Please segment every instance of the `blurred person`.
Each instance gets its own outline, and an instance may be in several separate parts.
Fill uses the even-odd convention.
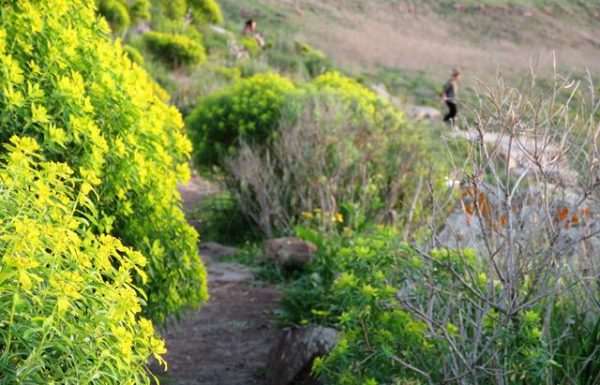
[[[251,19],[250,19],[245,22],[245,23],[244,27],[242,31],[242,35],[247,36],[253,37],[257,42],[262,50],[265,48],[265,41],[263,35],[258,32],[256,32],[256,29],[257,25],[255,20]]]
[[[458,84],[461,74],[460,68],[455,68],[452,72],[451,77],[445,85],[441,94],[442,101],[447,105],[449,111],[444,117],[444,121],[453,124],[455,118],[457,114],[457,104]]]

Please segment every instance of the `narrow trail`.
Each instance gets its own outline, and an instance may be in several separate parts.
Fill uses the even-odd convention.
[[[257,285],[252,279],[252,270],[247,267],[235,264],[219,262],[219,256],[214,253],[203,251],[202,258],[207,267],[210,301],[198,310],[192,310],[185,314],[179,322],[175,321],[170,322],[162,334],[165,339],[168,352],[165,357],[169,367],[166,373],[153,366],[153,371],[164,385],[266,385],[267,381],[264,377],[264,368],[268,352],[278,331],[274,314],[279,297],[277,289],[273,286]],[[214,191],[198,178],[193,178],[189,184],[180,188],[186,211],[193,210],[201,199]]]

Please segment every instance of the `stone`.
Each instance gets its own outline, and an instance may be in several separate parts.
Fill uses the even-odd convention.
[[[313,243],[292,237],[284,237],[265,241],[264,246],[264,253],[263,257],[265,260],[274,262],[284,266],[295,265],[302,265],[311,261],[317,251],[317,247]]]
[[[321,326],[306,326],[297,328],[288,328],[284,329],[278,339],[269,352],[266,370],[266,376],[268,381],[273,385],[288,385],[292,383],[316,383],[315,380],[310,378],[310,374],[313,362],[315,358],[325,356],[335,345],[339,337],[338,332],[334,329]]]

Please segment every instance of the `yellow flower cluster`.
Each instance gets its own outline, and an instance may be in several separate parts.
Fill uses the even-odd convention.
[[[148,356],[153,355],[162,363],[160,355],[165,353],[164,343],[158,338],[150,321],[140,317],[141,301],[131,279],[132,272],[140,271],[147,261],[140,253],[126,247],[117,239],[108,235],[94,236],[84,224],[94,216],[80,216],[92,204],[86,196],[77,192],[72,170],[66,164],[43,161],[36,142],[29,138],[12,137],[0,162],[0,320],[9,323],[10,328],[0,328],[0,358],[9,360],[12,370],[2,371],[2,383],[59,384],[89,383],[90,377],[103,384],[150,384],[146,368]]]
[[[180,209],[181,200],[176,188],[178,179],[190,177],[187,166],[191,145],[184,133],[182,119],[178,111],[165,103],[165,94],[140,67],[131,63],[118,43],[113,43],[108,35],[109,29],[104,19],[97,17],[92,0],[53,0],[43,1],[23,0],[4,4],[0,22],[0,108],[3,112],[0,128],[3,139],[17,134],[25,145],[25,136],[36,140],[43,155],[49,160],[67,163],[74,172],[75,191],[87,199],[86,217],[98,217],[93,220],[86,219],[90,232],[109,233],[146,256],[150,266],[147,281],[142,269],[134,269],[132,279],[149,293],[144,313],[159,323],[183,306],[197,306],[207,298],[204,267],[197,257],[197,235],[187,224]],[[39,202],[48,204],[51,189],[44,189],[41,183],[31,188]],[[90,260],[106,270],[115,258],[96,257]],[[25,151],[10,152],[11,162],[26,162]],[[152,243],[159,240],[166,250],[161,257],[152,253]],[[51,216],[58,217],[66,213],[51,212]],[[27,286],[29,276],[23,275],[22,280]]]

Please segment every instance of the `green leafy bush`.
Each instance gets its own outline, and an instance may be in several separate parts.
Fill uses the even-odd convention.
[[[224,160],[228,176],[228,186],[238,201],[241,210],[269,236],[288,233],[309,215],[314,219],[319,219],[322,231],[340,231],[344,225],[356,229],[372,223],[392,223],[406,226],[412,219],[415,208],[407,210],[416,195],[420,195],[417,181],[431,169],[440,170],[444,165],[429,152],[427,129],[419,130],[405,123],[401,112],[353,80],[331,72],[301,87],[303,91],[287,98],[282,110],[277,128],[266,142],[248,143],[242,137],[235,152]],[[312,215],[314,210],[320,210],[318,215]]]
[[[310,77],[315,77],[331,71],[333,71],[334,67],[332,61],[326,57],[326,55],[322,52],[313,48],[306,44],[300,43],[296,43],[296,48],[302,56],[304,60],[304,65]]]
[[[237,143],[241,140],[260,143],[266,140],[273,132],[277,126],[283,105],[286,99],[295,89],[294,83],[274,73],[268,73],[254,76],[243,80],[232,86],[202,100],[199,105],[186,120],[188,131],[195,145],[195,161],[198,166],[220,165],[221,156],[233,152]]]
[[[339,230],[342,224],[354,228],[374,220],[382,221],[391,210],[399,208],[399,203],[409,186],[402,186],[403,169],[409,173],[419,163],[402,165],[407,156],[389,154],[403,145],[400,127],[390,127],[388,132],[381,127],[373,126],[368,119],[349,118],[353,110],[344,107],[340,99],[327,94],[310,95],[304,94],[289,103],[277,130],[268,144],[260,145],[241,144],[236,152],[225,160],[226,169],[229,175],[228,186],[237,199],[242,211],[258,225],[268,237],[291,232],[294,226],[315,210],[323,231]],[[297,108],[301,111],[298,117]]]
[[[150,354],[162,362],[160,355],[165,352],[164,343],[156,336],[151,322],[138,316],[143,302],[138,296],[138,289],[131,281],[131,275],[137,272],[142,276],[146,259],[142,254],[124,246],[119,240],[107,235],[96,236],[88,230],[87,224],[98,219],[89,214],[95,211],[91,187],[73,177],[74,172],[66,164],[46,161],[38,154],[39,147],[33,139],[12,137],[0,159],[0,256],[0,321],[0,383],[7,384],[150,384],[150,376],[146,367]]]
[[[187,0],[171,0],[167,1],[161,0],[153,0],[153,5],[155,12],[159,13],[161,17],[165,17],[172,20],[183,20],[184,17],[188,9],[188,5]]]
[[[228,192],[223,192],[204,198],[190,217],[197,220],[199,233],[203,234],[203,240],[212,241],[227,245],[240,246],[250,243],[259,243],[262,239],[262,234],[246,217],[239,209],[235,201]]]
[[[144,66],[145,65],[145,61],[143,56],[138,49],[130,45],[124,45],[123,48],[124,53],[125,53],[132,62],[140,66]]]
[[[250,56],[250,57],[254,57],[258,55],[260,53],[261,49],[261,48],[258,42],[255,38],[247,36],[242,36],[239,40],[240,45],[247,51]]]
[[[98,9],[99,13],[105,17],[111,26],[112,30],[116,33],[120,34],[126,31],[130,27],[131,20],[127,6],[122,2],[118,0],[101,0],[98,5]]]
[[[202,63],[207,59],[203,45],[183,35],[151,31],[144,34],[144,39],[147,49],[158,59],[175,68],[184,65],[194,65]]]
[[[515,282],[503,282],[494,273],[494,269],[471,250],[462,251],[443,249],[424,252],[408,245],[394,229],[382,228],[359,235],[350,235],[320,243],[320,250],[312,270],[290,287],[282,299],[284,322],[329,324],[341,331],[342,337],[328,357],[315,360],[314,369],[324,383],[341,384],[386,384],[390,383],[425,384],[462,384],[461,378],[469,378],[470,383],[482,385],[496,384],[503,380],[511,384],[545,383],[556,384],[570,383],[592,385],[596,378],[600,353],[594,347],[600,340],[600,313],[595,305],[586,299],[590,292],[597,296],[598,285],[577,274],[561,276],[560,283],[553,280],[543,282],[535,271]],[[313,233],[302,230],[299,235],[312,240],[321,238],[318,232]],[[562,275],[562,267],[556,266],[550,269],[557,276]],[[552,291],[551,295],[544,295],[547,289]]]
[[[28,135],[40,143],[42,153],[48,160],[68,163],[85,186],[92,187],[96,193],[90,195],[98,217],[92,224],[93,231],[110,233],[149,258],[146,270],[148,281],[142,285],[148,296],[144,312],[158,322],[182,307],[199,305],[207,297],[204,268],[197,255],[197,234],[187,224],[180,208],[181,199],[176,189],[178,179],[185,180],[189,173],[187,162],[191,146],[183,131],[183,124],[179,112],[165,103],[166,96],[140,67],[131,65],[119,45],[110,41],[106,21],[96,18],[93,6],[89,2],[52,0],[45,2],[22,2],[5,4],[1,16],[0,39],[0,80],[2,84],[0,96],[0,143],[5,143],[14,135]],[[141,277],[136,275],[136,283],[141,284]]]
[[[307,84],[307,88],[321,93],[330,94],[340,98],[344,106],[349,108],[349,111],[358,119],[366,119],[376,125],[382,124],[388,126],[392,129],[397,128],[403,121],[403,113],[379,97],[373,92],[350,77],[344,76],[337,72],[328,72],[317,77]]]
[[[220,24],[223,22],[223,18],[221,10],[218,3],[214,0],[188,0],[188,4],[192,10],[192,15],[196,22],[203,24],[209,23],[212,24]]]
[[[152,5],[150,0],[134,0],[129,2],[129,10],[132,21],[137,22],[141,20],[151,20],[152,16],[151,13],[151,9]]]

